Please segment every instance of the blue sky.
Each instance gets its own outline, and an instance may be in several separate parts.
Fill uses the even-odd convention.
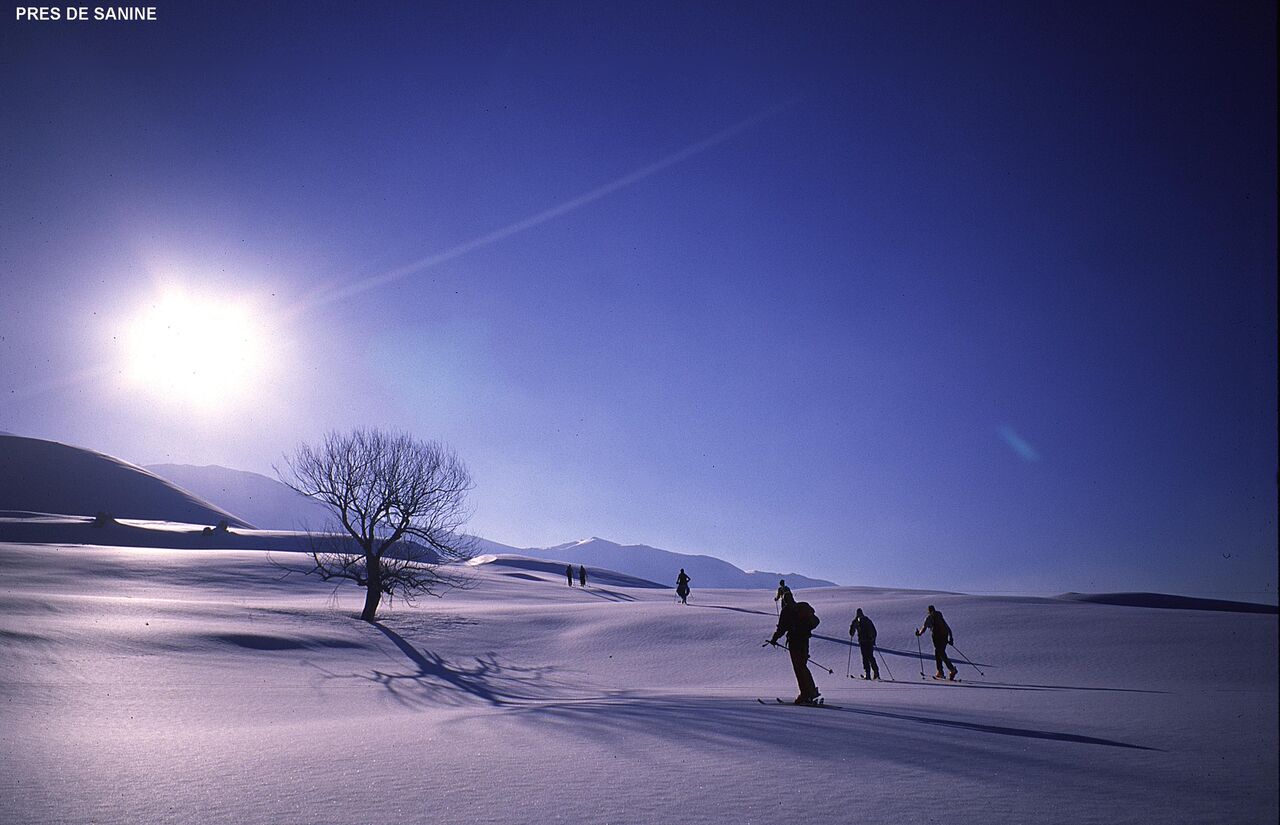
[[[851,584],[924,586],[975,591],[1158,590],[1276,601],[1276,52],[1274,4],[1089,5],[635,4],[161,3],[155,24],[3,23],[0,38],[0,429],[89,446],[137,462],[214,463],[267,472],[284,451],[331,428],[390,426],[451,443],[474,471],[475,531],[513,545],[549,544],[592,535],[720,556],[747,568],[790,569]],[[175,287],[198,303],[242,302],[258,327],[255,366],[219,405],[131,376],[127,340],[141,313]]]

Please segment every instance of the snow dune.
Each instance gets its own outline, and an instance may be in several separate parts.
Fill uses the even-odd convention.
[[[0,434],[0,510],[58,514],[93,515],[101,511],[122,518],[147,519],[214,525],[224,519],[230,526],[249,527],[248,523],[142,468],[97,452],[50,441]]]
[[[175,464],[147,465],[147,470],[204,499],[213,502],[226,511],[235,513],[260,529],[288,531],[322,530],[334,523],[333,515],[325,506],[300,494],[278,480],[256,473],[231,469],[216,465],[198,466]]]
[[[794,695],[786,654],[760,645],[775,624],[771,595],[759,590],[699,590],[681,607],[670,590],[612,584],[570,589],[560,571],[501,557],[470,566],[471,588],[409,606],[397,602],[375,626],[355,621],[361,594],[281,573],[256,551],[126,549],[0,544],[6,574],[0,596],[0,822],[56,823],[470,823],[587,822],[596,823],[959,822],[963,823],[1272,822],[1277,814],[1277,620],[1274,614],[1147,608],[1048,598],[987,597],[860,588],[820,588],[804,591],[822,619],[812,653],[836,673],[814,672],[833,709],[763,706],[755,699]],[[964,663],[960,685],[922,681],[914,635],[928,602],[945,611],[961,648],[985,674]],[[893,683],[847,679],[847,626],[857,606],[875,619]]]

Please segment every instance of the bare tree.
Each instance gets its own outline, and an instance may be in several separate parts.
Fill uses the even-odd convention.
[[[440,590],[459,585],[459,579],[440,569],[441,563],[471,558],[471,541],[461,530],[470,514],[464,500],[473,483],[465,466],[450,449],[435,441],[420,441],[402,433],[360,429],[347,433],[330,432],[316,448],[303,443],[286,462],[287,473],[276,469],[282,480],[294,490],[329,507],[343,532],[313,534],[310,555],[315,566],[305,572],[327,579],[348,579],[367,589],[361,618],[372,623],[383,594],[411,602],[419,595],[440,595]]]

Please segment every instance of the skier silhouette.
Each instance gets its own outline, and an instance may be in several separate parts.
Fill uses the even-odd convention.
[[[917,638],[927,630],[931,631],[935,652],[936,673],[934,679],[941,679],[943,675],[943,669],[944,663],[949,672],[947,678],[954,681],[958,670],[947,656],[945,649],[947,645],[953,643],[952,633],[941,612],[936,610],[932,604],[927,607],[928,614],[922,627],[915,631]]]
[[[676,592],[682,604],[687,604],[687,599],[690,593],[690,589],[689,584],[691,579],[681,567],[677,580]]]
[[[587,585],[587,572],[585,567],[580,565],[578,571],[579,582],[581,587],[585,588]]]
[[[574,575],[573,569],[571,565],[566,567],[566,573],[568,584],[568,586],[573,587]]]
[[[851,640],[856,636],[859,644],[864,672],[864,678],[880,680],[880,676],[874,653],[874,647],[876,639],[876,627],[860,608],[856,610],[856,615],[850,626],[849,633]]]
[[[777,604],[780,599],[784,607],[788,599],[794,601],[790,589],[786,584],[784,579],[780,579],[778,588],[774,600]]]
[[[812,632],[820,623],[811,605],[806,602],[795,603],[789,590],[783,600],[776,629],[768,643],[776,646],[778,638],[786,633],[787,645],[800,693],[794,701],[795,704],[814,704],[820,695],[808,666],[810,637]]]

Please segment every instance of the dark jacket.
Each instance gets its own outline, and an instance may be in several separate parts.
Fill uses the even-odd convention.
[[[850,637],[857,636],[861,646],[870,646],[874,645],[876,638],[876,629],[873,623],[866,615],[854,619],[850,626]]]
[[[806,602],[787,603],[781,610],[777,627],[771,640],[775,641],[786,633],[789,646],[807,645],[812,632],[821,623],[810,604]]]
[[[926,618],[922,629],[931,630],[933,642],[936,647],[942,647],[952,642],[952,633],[940,610],[936,610]]]

